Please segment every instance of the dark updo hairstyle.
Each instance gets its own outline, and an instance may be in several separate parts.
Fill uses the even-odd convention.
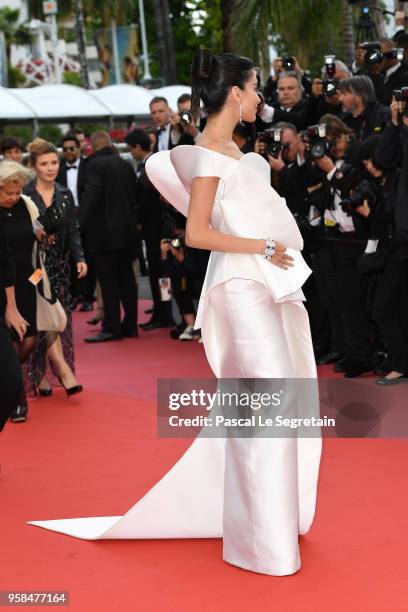
[[[232,53],[225,53],[213,55],[206,49],[201,49],[194,57],[192,62],[191,75],[192,81],[191,112],[196,119],[200,116],[200,101],[202,101],[205,111],[209,116],[220,111],[224,105],[228,95],[232,87],[237,86],[243,90],[246,82],[250,79],[252,70],[254,70],[253,62],[249,59]]]

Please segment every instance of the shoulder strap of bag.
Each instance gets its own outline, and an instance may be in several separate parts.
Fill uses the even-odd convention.
[[[28,196],[24,194],[21,195],[21,196],[23,200],[30,215],[32,222],[33,222],[38,219],[39,215],[39,211],[38,208],[32,199]]]

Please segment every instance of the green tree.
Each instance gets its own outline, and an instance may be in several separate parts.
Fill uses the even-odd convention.
[[[10,63],[11,45],[25,45],[30,43],[32,38],[28,29],[24,26],[19,24],[20,11],[18,9],[13,10],[8,7],[0,8],[0,29],[4,34],[6,46],[8,77],[8,84],[12,87],[17,86],[25,81],[25,77],[14,67],[13,68]]]
[[[335,37],[341,18],[341,4],[339,0],[292,0],[288,2],[284,0],[235,0],[233,14],[228,20],[232,44],[234,50],[250,57],[266,71],[269,71],[269,46],[271,39],[279,51],[285,51],[296,56],[301,64],[307,67],[311,65],[317,56],[321,56],[328,49],[328,45],[336,47],[337,40],[329,40],[327,33],[331,31],[331,38]]]
[[[176,59],[176,75],[177,83],[190,84],[190,70],[192,57],[200,47],[206,47],[216,52],[222,51],[222,35],[220,1],[221,0],[169,0],[169,16],[173,37]],[[151,60],[150,69],[153,77],[166,76],[160,57],[156,22],[153,3],[145,0],[144,4],[149,55]],[[139,23],[138,5],[134,13],[134,22]]]

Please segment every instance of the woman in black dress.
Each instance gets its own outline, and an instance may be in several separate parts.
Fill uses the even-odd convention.
[[[0,217],[15,268],[15,297],[16,307],[23,317],[25,326],[23,335],[12,325],[12,334],[20,362],[23,363],[27,360],[34,348],[36,335],[36,292],[35,287],[28,279],[33,273],[32,254],[34,242],[36,238],[30,214],[22,195],[23,187],[29,176],[28,171],[19,164],[13,161],[5,161],[0,164]],[[26,421],[27,407],[24,391],[21,391],[20,396],[14,406],[11,418],[13,422]],[[2,303],[0,311],[4,316],[6,305],[6,294],[2,288],[0,299]]]
[[[47,373],[47,357],[52,371],[70,396],[83,390],[75,378],[74,355],[72,332],[72,305],[70,291],[70,257],[76,266],[78,278],[84,277],[87,272],[73,197],[71,191],[55,182],[59,169],[59,159],[57,150],[53,144],[41,139],[35,139],[28,147],[30,155],[30,164],[37,177],[25,187],[25,194],[32,198],[39,210],[43,224],[54,229],[46,231],[50,235],[45,243],[46,260],[45,265],[52,289],[64,308],[68,321],[65,331],[61,333],[48,331],[39,333],[35,350],[30,361],[30,378],[38,388],[41,395],[48,396],[52,393],[50,377]]]
[[[16,268],[8,245],[4,226],[3,215],[0,215],[0,360],[1,364],[0,373],[0,430],[1,432],[10,415],[14,411],[23,387],[22,374],[17,354],[13,346],[10,329],[16,334],[21,342],[27,330],[28,324],[18,311],[15,298]]]

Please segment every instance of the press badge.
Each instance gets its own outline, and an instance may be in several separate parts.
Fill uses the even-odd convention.
[[[365,253],[368,254],[376,252],[379,240],[368,239],[365,250]]]
[[[28,279],[34,286],[37,286],[43,276],[43,273],[41,269],[39,268],[38,267]]]

